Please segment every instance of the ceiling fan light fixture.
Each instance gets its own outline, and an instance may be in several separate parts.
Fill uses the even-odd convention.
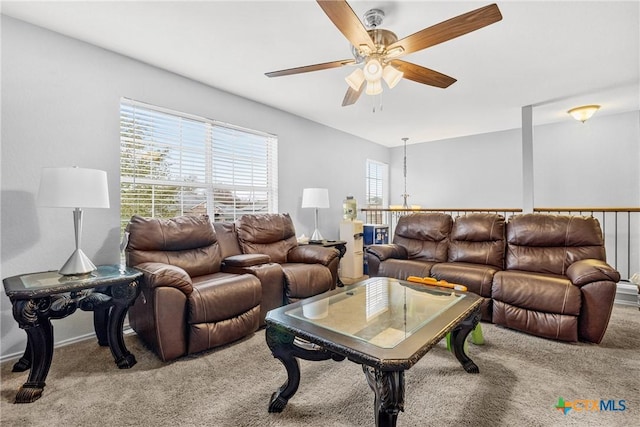
[[[362,69],[358,67],[348,76],[345,79],[348,85],[355,91],[359,91],[361,87],[365,80],[364,73]]]
[[[390,89],[394,88],[400,81],[403,77],[404,73],[396,69],[390,65],[386,65],[383,70],[383,78],[386,83]]]
[[[376,95],[381,94],[383,90],[382,85],[380,80],[376,80],[378,81],[367,81],[367,85],[365,93],[368,95]]]
[[[369,82],[379,82],[382,77],[383,71],[382,65],[378,59],[372,58],[367,61],[364,67],[364,75],[365,79]]]
[[[566,112],[569,114],[575,119],[583,123],[590,119],[600,107],[600,105],[586,105],[584,106],[576,107],[569,110]]]

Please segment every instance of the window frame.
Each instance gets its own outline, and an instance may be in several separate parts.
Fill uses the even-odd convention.
[[[214,220],[233,220],[243,214],[259,212],[270,213],[278,212],[278,139],[276,135],[246,128],[187,113],[172,110],[123,97],[120,101],[120,214],[123,231],[132,214],[157,217],[168,217],[180,215],[206,213]],[[163,200],[153,192],[160,189],[170,192],[164,205],[157,207]],[[144,192],[146,199],[136,204],[136,188]],[[150,176],[160,169],[164,169],[154,177]],[[163,206],[170,213],[163,214]],[[130,189],[132,196],[126,193]]]

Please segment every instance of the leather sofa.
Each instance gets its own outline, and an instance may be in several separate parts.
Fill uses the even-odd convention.
[[[366,250],[369,274],[373,276],[385,276],[403,279],[411,275],[434,278],[468,286],[468,290],[483,297],[482,320],[542,337],[566,341],[584,341],[598,343],[602,340],[608,324],[620,275],[616,270],[607,264],[601,227],[594,217],[531,214],[513,215],[508,222],[499,214],[473,213],[455,218],[441,213],[415,213],[399,218],[391,245],[370,245]]]
[[[128,240],[125,251],[127,265],[142,270],[141,294],[129,311],[130,324],[144,342],[164,361],[229,343],[252,333],[265,323],[265,316],[268,311],[298,299],[309,297],[335,288],[339,258],[337,249],[310,245],[297,245],[293,223],[288,214],[266,214],[262,215],[245,215],[235,222],[211,222],[208,216],[184,216],[168,219],[158,219],[133,216],[127,227]]]

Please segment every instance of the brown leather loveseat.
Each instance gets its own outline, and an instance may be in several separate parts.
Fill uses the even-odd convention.
[[[144,342],[164,361],[229,343],[254,332],[263,324],[267,311],[298,299],[309,297],[335,288],[339,258],[337,249],[318,246],[298,246],[292,221],[288,214],[266,214],[262,215],[245,215],[235,222],[211,222],[208,216],[184,216],[168,219],[158,219],[133,216],[127,227],[128,241],[125,251],[127,265],[142,270],[141,294],[129,311],[130,324]]]
[[[566,341],[583,341],[599,343],[604,336],[612,309],[619,273],[606,263],[603,236],[597,219],[592,217],[533,214],[513,215],[507,223],[502,215],[485,213],[472,213],[453,219],[449,215],[438,213],[416,213],[401,217],[396,227],[392,244],[368,246],[366,255],[370,275],[394,277],[404,279],[411,275],[434,278],[465,285],[473,292],[484,297],[482,316],[483,320],[539,336]]]

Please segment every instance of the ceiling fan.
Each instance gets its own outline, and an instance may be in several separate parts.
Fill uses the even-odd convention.
[[[364,64],[363,68],[358,68],[345,79],[349,85],[342,106],[355,104],[364,90],[367,95],[376,95],[382,92],[382,80],[392,89],[403,77],[416,82],[445,89],[457,80],[434,70],[398,59],[404,56],[444,42],[500,21],[502,16],[496,4],[492,4],[455,17],[417,32],[400,40],[392,31],[378,28],[384,16],[384,12],[378,9],[369,10],[364,17],[366,25],[361,22],[348,3],[344,0],[316,0],[329,18],[348,40],[352,45],[353,58],[264,73],[269,77],[285,76],[346,66]]]

